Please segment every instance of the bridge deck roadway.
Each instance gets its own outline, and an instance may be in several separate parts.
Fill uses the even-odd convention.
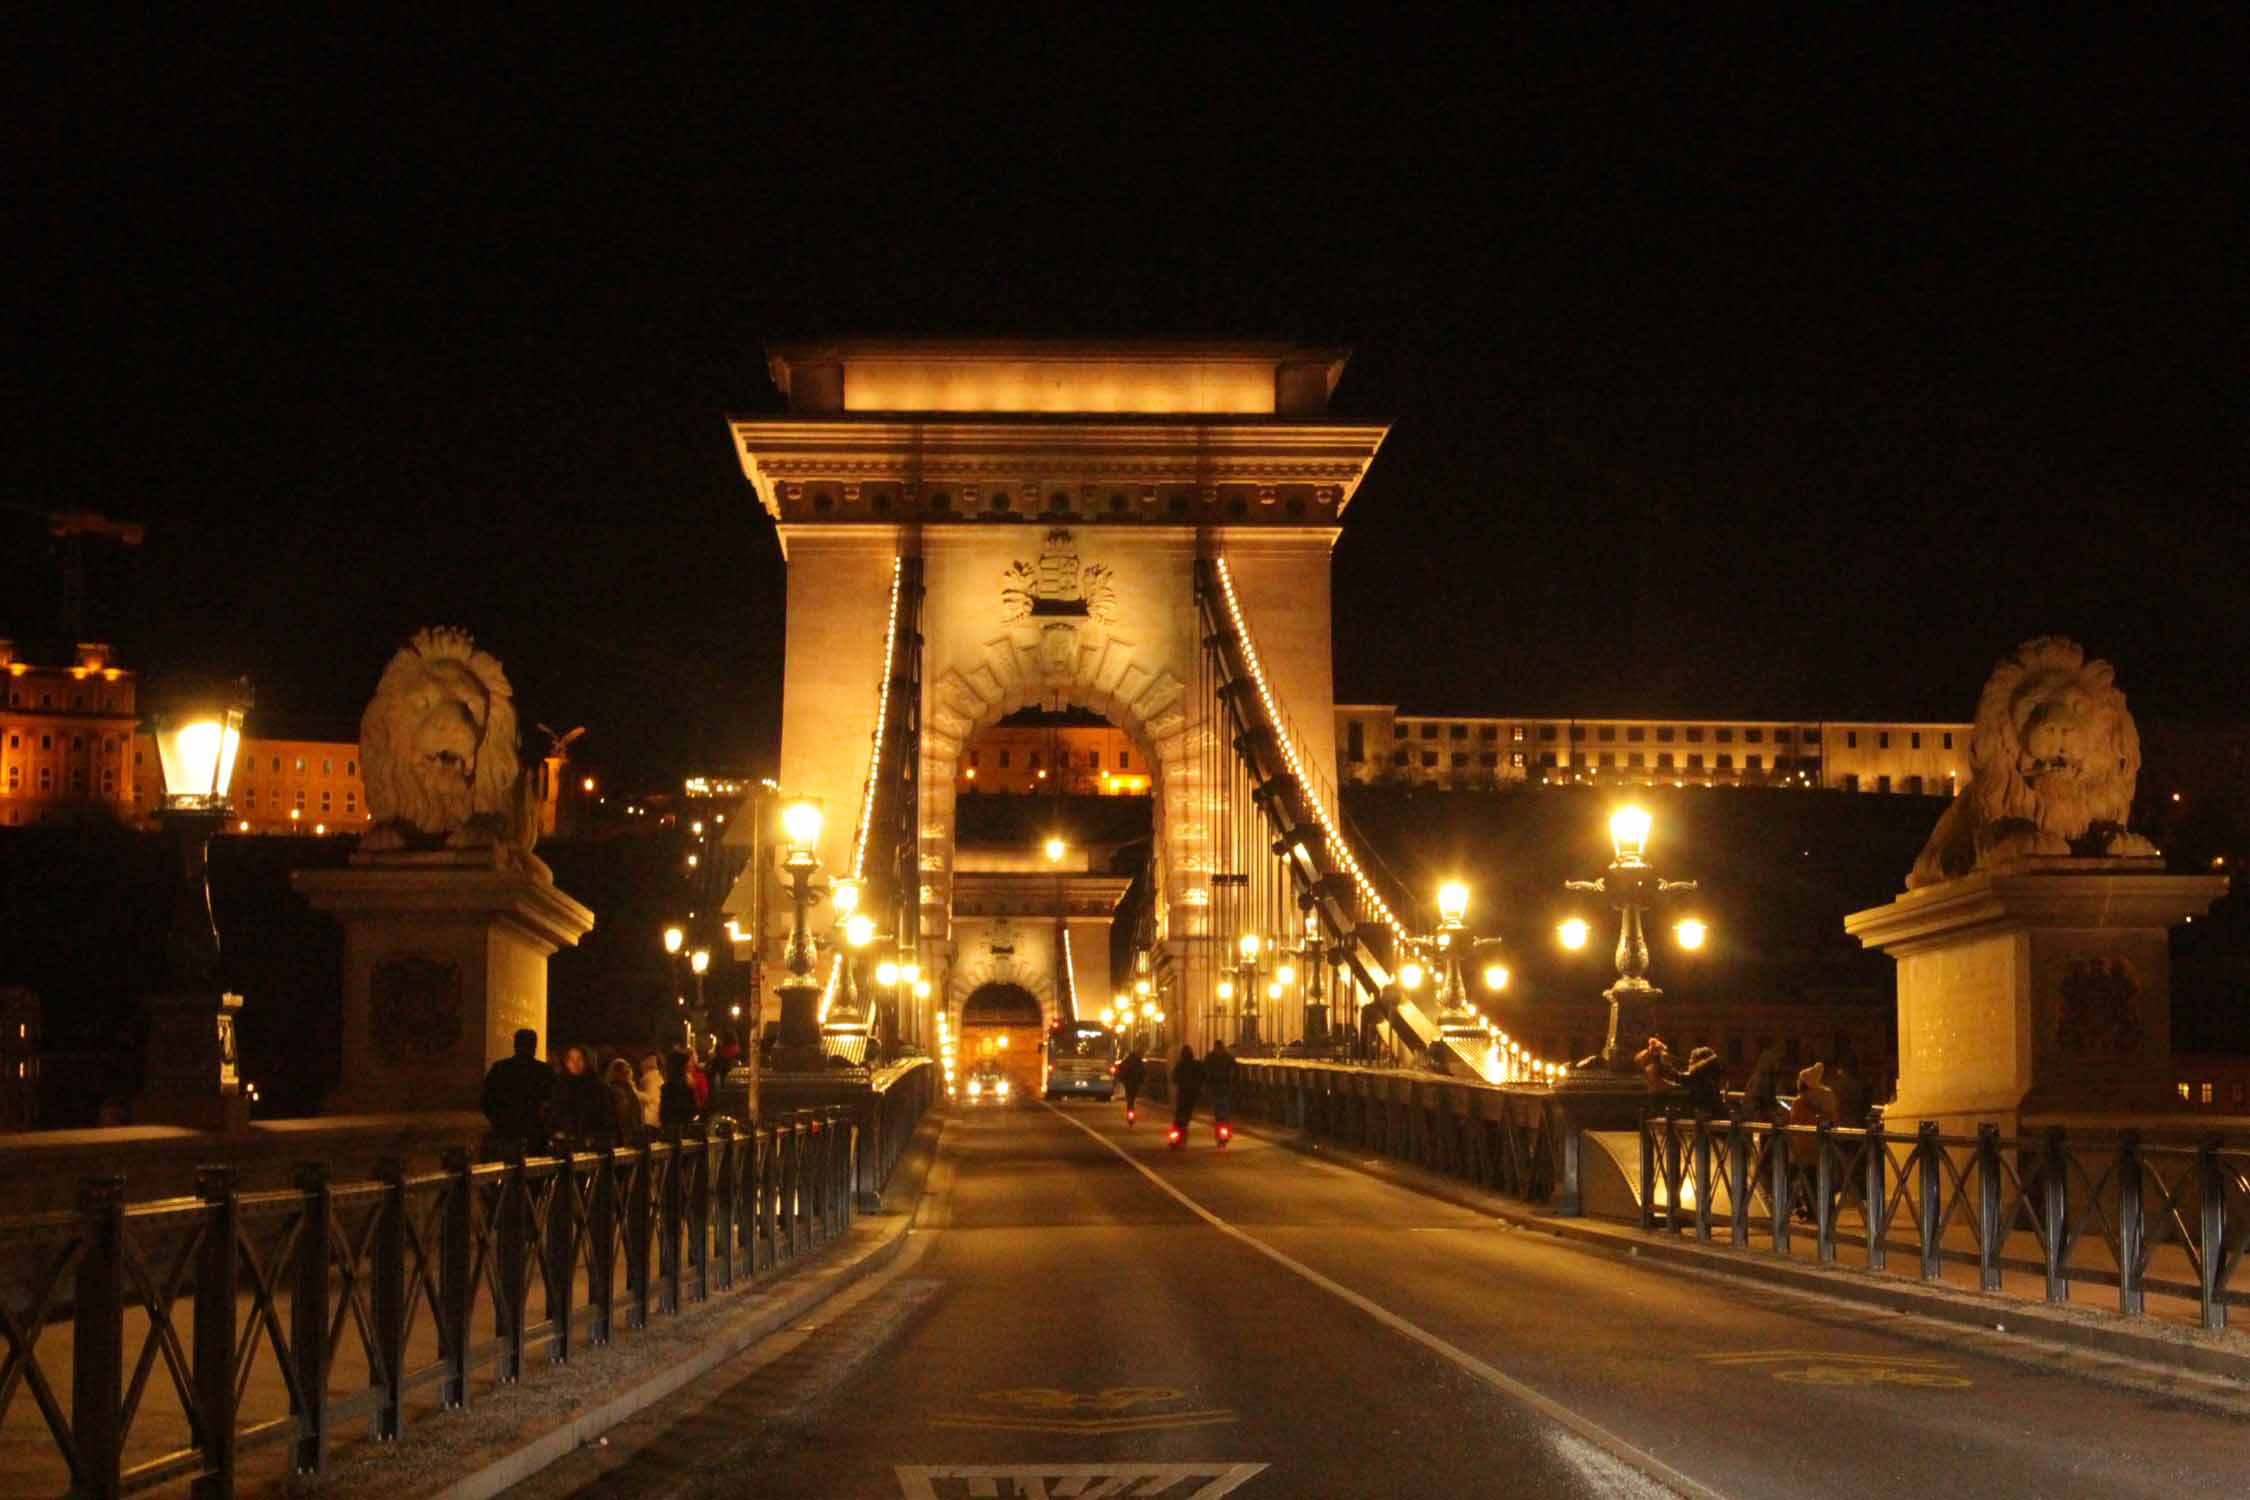
[[[1188,1153],[1168,1153],[1152,1112],[1129,1134],[1117,1107],[1020,1105],[954,1113],[906,1256],[783,1346],[748,1353],[690,1398],[671,1403],[522,1487],[518,1494],[834,1496],[1577,1496],[1666,1493],[1752,1497],[2166,1496],[2235,1493],[2250,1469],[2250,1420],[2146,1385],[2091,1378],[2013,1341],[1688,1275],[1569,1247],[1249,1136],[1214,1151],[1206,1124]]]

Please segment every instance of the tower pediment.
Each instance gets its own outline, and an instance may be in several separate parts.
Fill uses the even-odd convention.
[[[794,412],[881,412],[1296,416],[1320,416],[1349,357],[1348,351],[1268,342],[861,339],[775,345],[769,352],[769,371]]]

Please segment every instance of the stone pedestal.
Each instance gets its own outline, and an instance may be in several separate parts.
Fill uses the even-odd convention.
[[[539,1031],[542,1053],[551,1045],[547,1030],[547,959],[557,948],[576,943],[593,925],[593,913],[557,888],[545,863],[514,850],[490,848],[361,854],[346,869],[298,872],[295,886],[315,908],[335,915],[345,926],[342,1080],[326,1106],[330,1113],[477,1108],[485,1071],[492,1062],[511,1054],[513,1033],[524,1026]]]
[[[1970,1134],[1985,1121],[2017,1134],[2025,1116],[2051,1112],[2141,1114],[2178,1107],[2171,1074],[2168,929],[2204,911],[2229,888],[2226,876],[2166,875],[2159,860],[2027,857],[1904,894],[1886,906],[1852,914],[1845,919],[1846,932],[1896,959],[1900,1072],[1897,1100],[1884,1109],[1888,1128],[1908,1132],[1921,1120],[1935,1120],[1946,1134]]]

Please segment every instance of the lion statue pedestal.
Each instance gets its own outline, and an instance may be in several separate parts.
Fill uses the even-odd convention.
[[[2225,876],[2167,874],[2154,845],[2125,828],[2140,765],[2138,734],[2109,667],[2061,638],[2043,636],[1999,663],[1980,700],[1971,741],[1971,778],[1940,821],[1898,900],[1845,918],[1845,931],[1898,963],[1899,1096],[1884,1109],[1887,1129],[1902,1133],[1929,1119],[1948,1134],[1971,1134],[1984,1122],[2015,1135],[2030,1116],[2161,1114],[2176,1109],[2170,1046],[2169,928],[2204,911],[2229,888]]]
[[[499,663],[458,629],[422,630],[393,657],[361,722],[361,757],[373,826],[348,868],[297,872],[293,883],[314,908],[336,915],[345,928],[342,1082],[327,1102],[329,1114],[478,1109],[487,1065],[510,1055],[516,1029],[534,1028],[547,1048],[547,958],[560,947],[575,944],[594,924],[593,912],[555,887],[550,869],[531,852],[538,825],[533,789],[521,772],[512,692]]]
[[[593,912],[555,887],[543,862],[498,845],[454,850],[363,853],[348,868],[299,872],[296,887],[316,909],[335,915],[345,928],[342,1081],[325,1106],[329,1114],[390,1113],[404,1110],[477,1109],[488,1064],[511,1054],[513,1033],[524,1026],[538,1031],[543,1056],[547,1048],[547,961],[558,948],[575,944],[594,924]]]

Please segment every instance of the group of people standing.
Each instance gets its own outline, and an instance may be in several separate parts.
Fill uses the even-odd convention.
[[[551,1061],[538,1058],[538,1032],[528,1028],[515,1032],[513,1055],[494,1064],[486,1075],[480,1103],[496,1141],[520,1144],[527,1154],[547,1154],[557,1142],[629,1141],[643,1130],[689,1127],[709,1110],[715,1085],[739,1059],[739,1048],[715,1047],[706,1055],[683,1045],[667,1052],[645,1051],[636,1061],[620,1050],[601,1057],[587,1047],[570,1045]]]
[[[1769,1123],[1797,1125],[1829,1124],[1861,1129],[1869,1122],[1870,1087],[1847,1037],[1839,1036],[1831,1059],[1814,1062],[1797,1073],[1792,1101],[1784,1107],[1779,1092],[1783,1071],[1780,1048],[1771,1042],[1761,1049],[1743,1086],[1738,1113],[1730,1107],[1724,1088],[1724,1066],[1713,1048],[1701,1044],[1690,1051],[1684,1067],[1677,1065],[1663,1038],[1651,1036],[1633,1061],[1653,1096],[1679,1096],[1689,1113]]]

